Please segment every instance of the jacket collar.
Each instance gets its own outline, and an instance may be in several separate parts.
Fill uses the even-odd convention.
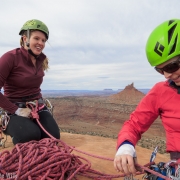
[[[169,80],[168,81],[169,86],[173,87],[173,88],[177,89],[177,93],[180,94],[180,86],[178,86],[173,82],[175,81]]]
[[[31,59],[30,58],[28,51],[23,47],[21,47],[21,51],[24,57],[27,57],[27,60]],[[46,58],[45,54],[41,53],[37,58],[38,61],[44,61],[45,57]]]

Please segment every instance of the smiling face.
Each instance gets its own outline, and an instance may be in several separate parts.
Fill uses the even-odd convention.
[[[166,79],[170,79],[170,80],[174,81],[174,83],[178,86],[180,86],[180,68],[178,68],[175,72],[169,73],[165,71],[162,72],[165,74],[163,74]],[[155,67],[158,68],[163,68],[169,64],[171,64],[173,62],[177,61],[179,57],[177,56],[175,57],[174,57],[171,59]]]
[[[29,47],[35,55],[37,55],[41,54],[45,46],[46,41],[46,37],[44,33],[40,31],[36,30],[37,31],[32,31],[30,34],[29,45],[30,43]],[[27,41],[28,43],[28,39],[27,36],[23,35],[23,41],[25,42],[24,45],[25,49],[29,49],[28,48],[26,44]]]

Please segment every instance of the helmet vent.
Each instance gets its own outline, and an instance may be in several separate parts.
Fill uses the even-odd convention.
[[[168,34],[168,44],[169,44],[173,35],[175,29],[177,25],[176,23],[175,25],[170,28],[172,29],[169,29]]]
[[[171,50],[168,55],[172,54],[175,50],[177,43],[177,37],[179,36],[176,36],[174,43]]]
[[[170,20],[168,24],[168,26],[172,24],[175,20]]]

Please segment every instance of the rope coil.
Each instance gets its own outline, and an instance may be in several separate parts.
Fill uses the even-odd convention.
[[[51,138],[46,138],[39,141],[34,141],[23,143],[16,144],[14,148],[11,152],[7,151],[0,153],[0,174],[6,175],[8,173],[14,174],[17,176],[13,179],[22,180],[39,180],[39,179],[43,180],[47,179],[48,180],[55,180],[64,179],[65,176],[67,180],[76,179],[76,175],[87,177],[98,180],[99,179],[109,179],[119,177],[124,177],[117,175],[112,175],[104,174],[98,171],[91,169],[91,164],[89,161],[82,157],[72,154],[73,149],[60,140],[55,140]]]

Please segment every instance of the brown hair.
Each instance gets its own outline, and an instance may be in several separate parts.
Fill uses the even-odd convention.
[[[49,68],[49,59],[46,57],[43,62],[42,67],[44,71],[47,71]],[[24,47],[24,43],[22,35],[23,36],[24,34],[27,38],[27,31],[23,31],[25,32],[22,32],[20,42],[20,46],[23,47]],[[30,30],[30,36],[32,31],[33,33],[33,30]]]

